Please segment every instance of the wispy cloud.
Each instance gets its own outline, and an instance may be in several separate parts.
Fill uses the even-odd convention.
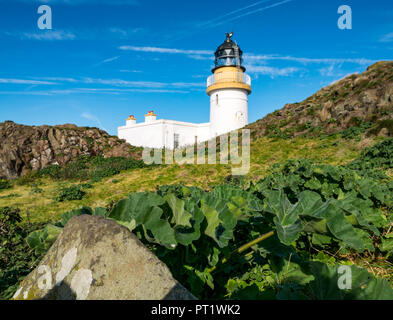
[[[169,83],[150,81],[129,81],[121,79],[111,79],[89,78],[84,78],[81,82],[88,84],[98,84],[109,85],[119,87],[147,88],[153,88],[153,89],[170,87],[179,88],[194,88],[206,86],[204,83],[197,83],[179,82]]]
[[[258,6],[269,2],[273,2],[273,0],[261,0],[243,7],[233,10],[217,17],[203,22],[195,23],[193,27],[186,30],[182,30],[178,31],[176,35],[171,37],[172,41],[182,39],[186,37],[190,37],[190,35],[195,34],[203,30],[216,27],[242,18],[247,16],[267,10],[272,8],[277,7],[296,0],[287,0],[276,2],[270,5],[260,8],[255,8]]]
[[[33,3],[31,2],[37,3],[44,4],[42,3],[48,4],[52,4],[71,5],[75,6],[82,5],[116,5],[114,6],[121,5],[128,5],[135,6],[140,4],[140,2],[136,0],[82,0],[14,0],[12,1],[19,2],[26,2]],[[0,0],[0,3],[4,2],[8,2],[10,0]]]
[[[121,38],[128,38],[132,36],[145,30],[144,28],[130,28],[126,29],[117,27],[111,27],[110,29],[109,27],[109,32],[114,35],[116,35]]]
[[[208,26],[209,28],[214,27],[216,27],[242,18],[247,16],[267,10],[273,8],[277,7],[290,2],[295,1],[293,0],[285,0],[260,8],[251,10],[235,16],[212,23],[211,22]],[[256,4],[237,10],[231,13],[238,12],[256,5]],[[268,2],[266,1],[261,1],[257,4],[261,4],[263,2]]]
[[[243,11],[245,10],[267,2],[271,1],[273,0],[263,0],[252,4],[232,11],[225,14],[219,16],[213,19],[197,24],[198,27],[209,27],[214,24],[221,21],[225,18],[227,18],[230,16]]]
[[[39,85],[54,85],[58,83],[46,81],[31,80],[27,79],[16,79],[0,78],[0,83],[5,84],[20,84]]]
[[[245,61],[249,63],[265,63],[270,60],[274,60],[289,61],[304,64],[302,65],[313,64],[335,64],[350,63],[362,65],[369,65],[378,61],[364,58],[319,58],[297,57],[286,55],[271,55],[251,54],[244,54]],[[205,60],[212,59],[214,51],[208,50],[190,50],[175,48],[166,48],[149,46],[145,47],[133,46],[119,46],[120,50],[140,52],[152,53],[175,54],[182,54],[194,59],[198,59]]]
[[[119,48],[120,50],[129,51],[141,52],[150,53],[175,54],[180,54],[185,55],[192,59],[197,60],[211,60],[214,53],[213,51],[209,50],[189,50],[173,48],[151,47],[126,46],[120,46]]]
[[[148,89],[183,88],[200,88],[205,86],[205,82],[168,82],[146,81],[130,81],[122,79],[108,79],[85,77],[78,78],[66,77],[32,77],[33,80],[29,79],[18,79],[0,78],[0,83],[9,84],[18,84],[41,85],[59,85],[67,83],[76,84],[107,85],[120,88],[132,88],[137,89],[141,88]],[[94,90],[104,90],[99,88],[97,89],[91,89]],[[133,72],[139,72],[137,71],[130,71]],[[82,90],[88,90],[87,88]]]
[[[320,69],[318,70],[321,75],[325,77],[333,77],[340,76],[342,73],[342,71],[338,71],[342,66],[342,64],[336,65],[337,64],[332,64],[328,66]]]
[[[73,40],[77,37],[74,33],[67,31],[59,31],[45,30],[45,31],[33,33],[21,32],[11,33],[13,32],[8,32],[5,34],[12,36],[16,36],[23,40],[37,40],[50,41],[69,40]]]
[[[111,62],[116,60],[120,58],[120,56],[116,56],[114,57],[108,58],[104,60],[99,62],[100,63],[95,64],[94,67],[95,67]]]
[[[262,61],[263,62],[270,60],[277,60],[290,61],[300,63],[305,65],[314,63],[319,64],[333,64],[348,63],[352,63],[362,65],[368,65],[376,62],[378,60],[374,60],[363,58],[318,58],[296,57],[291,56],[269,55],[263,55],[245,54],[244,59],[248,62]]]
[[[109,58],[102,61],[101,64],[107,63],[110,62],[117,60],[120,56],[116,56],[116,57]]]
[[[82,117],[93,122],[97,123],[99,127],[100,127],[106,131],[108,131],[103,127],[102,123],[98,117],[88,112],[84,112],[81,114],[81,118]]]
[[[380,42],[385,42],[385,43],[389,42],[393,42],[393,32],[386,34],[385,35],[381,37]]]
[[[295,67],[279,68],[264,66],[258,66],[249,65],[247,68],[248,72],[256,74],[267,75],[272,76],[270,77],[285,76],[289,76],[294,74],[295,73],[300,71],[300,69]]]
[[[143,72],[139,70],[135,70],[121,69],[123,70],[118,70],[122,73],[141,73]]]
[[[185,94],[190,92],[186,90],[167,89],[129,88],[131,89],[108,88],[74,88],[76,89],[53,90],[26,91],[12,91],[6,90],[0,91],[0,95],[27,95],[50,96],[62,95],[81,94],[97,94],[118,95],[130,93],[176,93]]]
[[[178,54],[193,55],[212,55],[214,51],[208,50],[188,50],[172,48],[149,47],[127,46],[120,46],[119,48],[120,50],[129,51],[145,52],[156,53]]]

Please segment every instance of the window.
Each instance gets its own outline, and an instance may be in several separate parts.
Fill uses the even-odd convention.
[[[219,97],[217,93],[216,95],[216,104],[217,108],[219,104]]]
[[[179,134],[176,134],[175,132],[174,137],[174,149],[178,148],[179,146]]]

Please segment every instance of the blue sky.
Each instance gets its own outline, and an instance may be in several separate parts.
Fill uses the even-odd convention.
[[[143,121],[146,111],[154,110],[160,118],[194,122],[209,122],[209,99],[206,93],[206,79],[211,73],[214,51],[225,39],[225,32],[235,31],[234,37],[244,52],[245,66],[252,79],[253,92],[249,99],[249,121],[253,122],[288,103],[301,101],[321,88],[351,73],[362,72],[371,64],[380,60],[393,60],[393,2],[389,0],[293,0],[191,1],[169,0],[165,1],[141,0],[48,0],[36,1],[20,0],[0,1],[0,121],[9,120],[30,125],[74,123],[83,126],[97,126],[117,135],[117,127],[123,125],[127,116],[134,113],[138,122]],[[340,30],[336,24],[340,15],[336,12],[341,4],[352,7],[353,23],[352,30]],[[52,8],[52,30],[39,30],[37,9],[44,3]]]

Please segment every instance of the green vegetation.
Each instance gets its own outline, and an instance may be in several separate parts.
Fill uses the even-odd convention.
[[[4,179],[1,179],[0,182],[0,190],[5,189],[7,189],[11,187],[11,185],[9,181]]]
[[[393,237],[392,231],[393,183],[388,174],[392,168],[393,139],[385,140],[361,151],[365,143],[344,139],[338,134],[316,138],[262,138],[252,143],[250,175],[243,177],[230,176],[230,166],[218,165],[151,166],[146,168],[121,167],[120,173],[102,177],[99,183],[94,182],[93,175],[102,168],[115,166],[115,160],[81,158],[66,168],[53,166],[38,174],[27,186],[15,184],[10,191],[4,190],[4,202],[31,211],[29,219],[48,223],[32,225],[25,223],[21,231],[27,242],[18,239],[11,240],[11,245],[23,248],[23,255],[16,258],[33,268],[55,240],[60,231],[71,217],[82,214],[97,214],[114,220],[131,230],[170,268],[173,275],[197,297],[207,299],[393,299],[392,287]],[[349,265],[353,276],[353,290],[339,290],[337,286],[339,265]],[[16,289],[16,285],[28,272],[22,268],[12,276],[5,274],[3,290],[9,288],[1,297],[8,299]],[[80,191],[85,193],[80,200],[71,200]],[[59,190],[63,192],[63,202],[52,200],[60,195]],[[80,169],[88,173],[83,176],[73,174]],[[75,180],[88,180],[91,182],[75,184]],[[191,181],[194,186],[184,185],[185,181]],[[42,190],[38,198],[35,189]]]
[[[371,175],[353,167],[353,163],[364,161],[376,162],[374,169],[379,166],[392,167],[388,161],[393,150],[393,144],[388,140],[364,151],[357,160],[346,166],[316,164],[308,160],[290,160],[272,166],[270,174],[254,183],[247,183],[240,178],[228,177],[227,183],[217,186],[209,192],[196,187],[188,187],[181,184],[157,187],[155,192],[136,192],[106,208],[91,209],[87,207],[62,214],[62,221],[50,227],[54,236],[73,215],[88,214],[98,214],[114,220],[131,230],[170,268],[173,275],[195,295],[203,299],[245,298],[250,299],[393,299],[393,290],[388,282],[391,278],[374,277],[365,269],[358,266],[377,265],[383,270],[391,270],[393,247],[391,229],[393,222],[393,183],[385,174],[375,172]],[[33,250],[48,248],[55,239],[47,228],[33,233],[28,238]],[[339,265],[348,265],[353,275],[352,290],[340,290],[337,286]]]
[[[51,165],[39,171],[37,175],[43,177],[47,176],[54,180],[90,180],[93,182],[97,182],[106,177],[110,177],[119,173],[122,171],[127,170],[146,167],[146,166],[142,160],[135,160],[131,158],[129,159],[122,157],[115,157],[105,158],[102,156],[83,156],[69,163],[64,167],[57,165]]]
[[[382,129],[386,129],[389,136],[393,136],[393,119],[387,119],[383,120],[377,121],[375,125],[368,131],[368,135],[377,135],[380,133]],[[383,110],[380,114],[384,114],[386,111],[387,110]]]
[[[357,193],[348,187],[350,183],[361,185],[365,178],[348,177],[348,169],[327,166],[322,168],[309,162],[287,163],[278,171],[245,190],[237,186],[225,184],[217,187],[211,192],[206,192],[198,188],[176,185],[160,187],[156,192],[133,193],[109,209],[100,208],[93,210],[86,208],[65,213],[58,225],[62,226],[74,215],[98,213],[116,221],[132,231],[163,261],[168,265],[175,277],[195,295],[204,299],[219,299],[241,295],[251,299],[299,297],[313,299],[328,298],[332,299],[377,298],[393,299],[393,291],[386,280],[374,278],[365,270],[351,264],[350,268],[356,277],[352,283],[357,288],[348,292],[339,290],[337,284],[339,264],[349,264],[337,254],[362,254],[376,251],[379,245],[369,239],[386,231],[391,222],[381,209],[392,204],[393,188],[384,185],[383,195],[370,194],[366,199],[361,190]],[[33,243],[32,249],[36,248],[35,243],[40,247],[47,247],[56,239],[42,236],[37,231],[28,238],[43,239]],[[331,180],[326,189],[317,187],[317,177],[321,178],[321,185]],[[336,258],[329,260],[319,252],[335,253]],[[317,286],[322,277],[325,281],[322,287]],[[242,246],[250,251],[244,256],[245,249],[238,249]],[[264,241],[258,243],[255,239],[263,237]],[[43,228],[42,232],[45,236],[49,232]],[[319,260],[328,260],[328,264]],[[376,292],[376,286],[382,291]]]
[[[359,141],[361,140],[361,135],[366,132],[366,130],[370,128],[373,124],[370,122],[364,122],[364,121],[360,119],[352,123],[354,125],[342,131],[341,134],[344,139],[355,139]],[[351,120],[350,123],[351,125]]]
[[[32,172],[12,182],[12,189],[2,190],[0,198],[0,206],[11,206],[19,208],[23,217],[27,209],[31,214],[31,221],[42,222],[56,221],[62,213],[82,206],[99,207],[105,207],[126,197],[132,192],[139,191],[153,191],[157,185],[163,185],[183,182],[207,190],[223,182],[231,173],[230,165],[164,165],[150,166],[125,170],[115,175],[103,178],[98,182],[87,180],[82,181],[75,178],[78,174],[68,175],[74,177],[72,180],[64,178],[65,167],[51,166],[38,173]],[[306,158],[318,163],[339,164],[349,163],[359,156],[363,148],[383,139],[379,138],[369,139],[367,145],[362,141],[344,140],[338,134],[316,138],[303,138],[299,137],[290,139],[270,138],[261,138],[252,142],[251,147],[251,164],[250,173],[244,177],[245,181],[256,181],[266,176],[270,171],[272,164],[292,159]],[[81,200],[57,202],[55,198],[59,195],[59,189],[73,186],[74,184],[90,183],[92,187],[88,189],[83,186],[83,190],[87,192]],[[94,170],[90,160],[86,166],[90,169],[82,169],[88,172],[87,179]],[[33,192],[35,184],[43,192],[37,193]]]
[[[369,148],[366,148],[361,154],[359,158],[352,162],[348,167],[359,170],[376,169],[386,169],[393,168],[393,137]]]
[[[36,254],[35,250],[30,249],[25,240],[28,234],[34,230],[41,228],[43,224],[33,224],[22,222],[22,218],[18,210],[7,207],[0,208],[0,300],[11,298],[20,282],[39,262],[45,252],[38,254]]]
[[[61,202],[65,201],[80,200],[83,198],[86,193],[81,185],[72,185],[74,186],[63,188],[62,188],[56,198],[56,201]]]

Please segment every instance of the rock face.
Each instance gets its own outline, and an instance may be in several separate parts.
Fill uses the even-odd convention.
[[[362,121],[375,124],[374,134],[378,135],[385,128],[384,135],[393,135],[393,62],[379,62],[369,67],[363,74],[353,74],[322,89],[301,103],[287,104],[283,109],[273,112],[262,119],[247,126],[251,131],[252,137],[259,137],[280,131],[290,136],[298,136],[320,130],[327,133],[334,133],[351,127],[358,126]]]
[[[113,221],[97,216],[82,215],[71,219],[67,224],[55,242],[37,268],[26,277],[15,294],[14,299],[20,299],[97,300],[153,300],[168,299],[173,300],[196,299],[173,278],[167,266],[163,263],[140,242],[135,235],[126,228]]]
[[[114,136],[96,128],[80,127],[71,124],[55,126],[30,126],[20,125],[10,121],[0,123],[0,178],[13,179],[26,173],[32,170],[38,170],[52,164],[64,165],[73,159],[81,155],[97,155],[112,156],[137,157],[137,155],[130,145]]]

